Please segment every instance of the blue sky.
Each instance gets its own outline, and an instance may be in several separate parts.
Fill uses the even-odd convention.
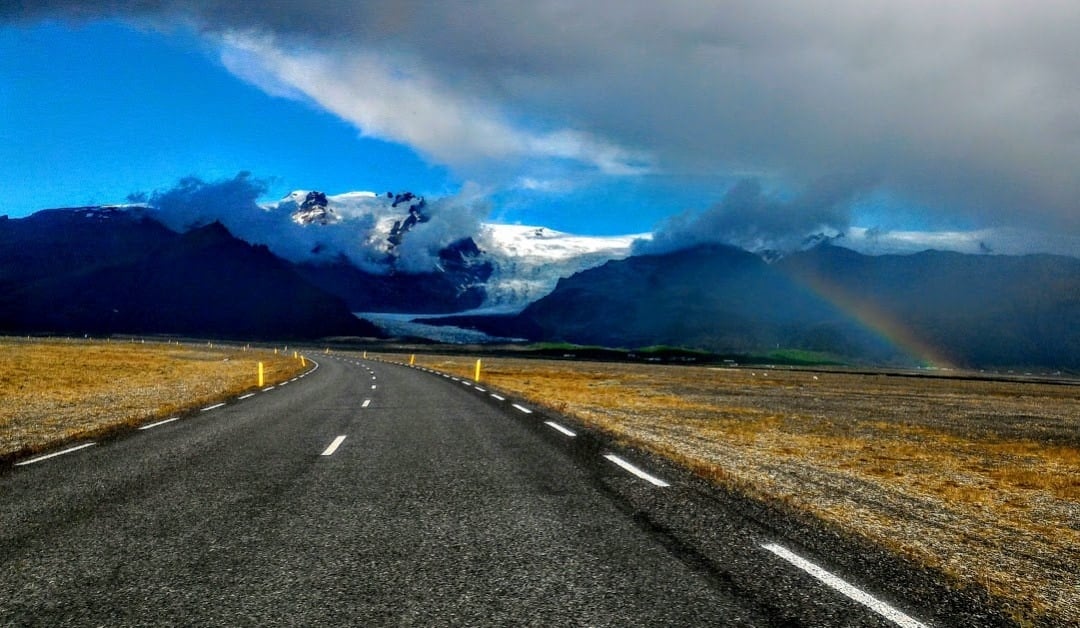
[[[847,230],[1009,233],[1016,252],[1056,237],[1055,250],[1080,255],[1080,42],[1080,4],[1053,2],[1019,8],[1006,0],[964,0],[955,4],[891,3],[881,6],[827,0],[811,3],[622,0],[617,11],[601,1],[571,7],[556,0],[480,4],[462,0],[343,3],[333,0],[258,5],[220,0],[148,0],[133,4],[104,1],[43,0],[0,6],[0,182],[5,186],[3,213],[17,217],[45,207],[122,202],[129,193],[165,190],[189,174],[213,182],[246,170],[268,183],[267,201],[295,189],[401,191],[447,197],[466,187],[486,197],[492,219],[591,234],[632,233],[677,227],[706,240],[733,241],[738,233],[762,242],[793,241],[811,230]]]
[[[269,183],[266,201],[279,198],[296,189],[315,189],[336,193],[356,190],[389,191],[411,190],[431,196],[454,195],[464,183],[445,166],[424,158],[406,144],[363,136],[354,125],[306,99],[273,95],[227,70],[214,49],[186,29],[163,32],[134,28],[112,20],[76,25],[51,21],[28,26],[0,28],[0,72],[6,86],[0,101],[0,179],[6,186],[4,213],[17,218],[45,208],[125,202],[128,194],[168,189],[189,174],[209,181],[229,178],[244,170]],[[578,185],[554,189],[525,185],[491,186],[490,200],[492,220],[544,225],[578,233],[613,234],[646,232],[667,214],[708,202],[693,183],[658,177],[606,177],[587,172],[579,174]]]
[[[182,176],[193,175],[210,180],[231,177],[243,169],[271,181],[271,196],[300,188],[341,192],[357,189],[391,190],[420,188],[429,193],[453,192],[459,184],[441,167],[424,162],[408,146],[361,137],[352,125],[305,102],[271,96],[229,73],[209,49],[191,34],[180,32],[167,36],[107,22],[71,27],[54,23],[25,28],[0,28],[0,74],[5,78],[0,129],[0,178],[6,186],[6,212],[16,217],[41,208],[124,201],[128,193],[170,188]]]

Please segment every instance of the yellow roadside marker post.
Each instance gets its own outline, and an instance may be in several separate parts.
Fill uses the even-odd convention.
[[[480,383],[481,371],[481,359],[477,359],[475,366],[474,382]]]
[[[258,362],[258,385],[261,389],[264,385],[264,366],[263,362]]]
[[[410,357],[409,365],[412,366],[415,364],[415,354],[411,354]]]

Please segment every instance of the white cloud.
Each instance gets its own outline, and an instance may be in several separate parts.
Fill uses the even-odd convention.
[[[636,0],[477,2],[470,0],[341,2],[337,0],[259,4],[209,0],[145,0],[135,3],[40,0],[32,8],[0,9],[0,16],[128,16],[171,24],[181,15],[215,38],[228,32],[226,62],[233,71],[273,93],[297,92],[374,136],[408,144],[433,160],[465,171],[465,179],[500,171],[510,181],[529,175],[534,161],[570,161],[610,174],[672,173],[731,177],[734,172],[758,172],[781,187],[799,189],[826,176],[864,173],[886,192],[942,214],[940,223],[1080,232],[1080,4],[1072,0],[979,0],[933,1],[839,0],[808,2],[773,0]]]
[[[646,154],[630,151],[582,132],[566,129],[549,132],[533,132],[511,124],[494,104],[447,86],[406,58],[397,59],[369,51],[354,50],[344,55],[297,49],[286,50],[270,36],[233,32],[223,35],[223,62],[235,74],[272,94],[293,96],[298,92],[327,110],[354,124],[363,135],[407,144],[434,161],[466,170],[497,160],[564,159],[592,166],[604,173],[616,175],[641,174],[648,170]]]

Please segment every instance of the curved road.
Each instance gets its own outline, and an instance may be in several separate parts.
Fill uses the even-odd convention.
[[[994,623],[982,611],[896,564],[802,524],[776,521],[767,513],[704,485],[662,461],[617,446],[561,417],[553,417],[465,382],[398,365],[339,356],[318,356],[320,367],[302,379],[110,441],[0,471],[0,625],[668,625],[827,625],[904,626]]]

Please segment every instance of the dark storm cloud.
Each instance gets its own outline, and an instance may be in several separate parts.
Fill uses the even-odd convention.
[[[639,174],[643,172],[743,174],[797,188],[839,173],[858,172],[875,179],[880,189],[942,213],[942,223],[1036,227],[1080,233],[1080,41],[1080,3],[1055,1],[1032,3],[969,0],[958,2],[680,2],[539,0],[527,2],[289,2],[249,3],[164,1],[127,3],[43,2],[0,9],[9,18],[63,14],[79,18],[122,14],[161,24],[183,18],[265,64],[252,75],[269,76],[376,135],[407,143],[451,166],[501,163],[506,157],[578,160],[610,173]],[[371,93],[371,83],[399,79],[409,87],[387,96]],[[414,99],[419,113],[414,119],[402,117],[401,99]]]

